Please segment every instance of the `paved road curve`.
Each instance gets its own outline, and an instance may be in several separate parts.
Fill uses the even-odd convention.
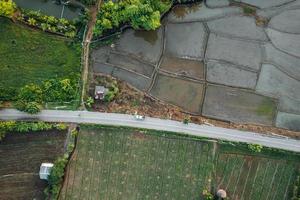
[[[141,128],[161,130],[187,134],[197,136],[239,142],[253,143],[260,144],[264,146],[299,152],[300,152],[300,140],[289,139],[282,137],[274,137],[263,135],[257,133],[247,132],[204,125],[190,124],[186,125],[180,122],[147,117],[144,121],[138,121],[131,115],[124,114],[106,113],[82,111],[73,111],[51,110],[44,110],[36,115],[31,115],[12,109],[5,109],[0,111],[0,120],[23,120],[36,119],[49,122],[62,122],[83,123],[87,123],[111,125],[117,125]]]

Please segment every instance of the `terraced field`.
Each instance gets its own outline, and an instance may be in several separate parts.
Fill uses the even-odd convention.
[[[215,143],[211,141],[199,140],[176,136],[168,133],[168,136],[162,136],[153,131],[144,131],[132,129],[104,127],[98,128],[83,127],[79,135],[76,150],[68,166],[64,185],[59,199],[107,199],[111,200],[118,199],[130,200],[139,199],[186,199],[193,200],[200,199],[204,188],[213,191],[219,188],[224,188],[228,193],[230,199],[249,199],[264,200],[269,199],[280,200],[289,199],[292,184],[294,180],[295,171],[299,166],[299,157],[286,157],[286,159],[276,159],[277,155],[263,154],[256,156],[244,149],[239,152],[232,151],[229,145]]]

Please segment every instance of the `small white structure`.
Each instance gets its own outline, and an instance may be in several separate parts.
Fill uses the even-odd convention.
[[[40,167],[39,175],[40,179],[47,180],[48,180],[48,176],[50,175],[51,170],[54,165],[55,164],[49,163],[42,163]]]
[[[94,98],[97,100],[103,100],[105,96],[108,91],[108,89],[103,86],[97,86],[95,87]]]

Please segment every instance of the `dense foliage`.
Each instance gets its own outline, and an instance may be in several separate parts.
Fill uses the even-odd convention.
[[[58,196],[62,185],[65,169],[72,152],[73,152],[75,145],[75,143],[78,132],[75,128],[71,132],[70,137],[71,135],[68,145],[67,152],[61,157],[56,160],[48,178],[48,186],[45,191],[46,195],[50,198],[48,199],[58,199]]]
[[[49,185],[45,192],[48,196],[51,196],[51,199],[58,199],[59,192],[61,187],[61,184],[63,180],[64,172],[65,167],[68,162],[68,157],[69,156],[65,155],[62,157],[57,159],[54,164],[53,168],[52,168],[49,176],[48,177],[48,183]]]
[[[12,17],[14,13],[16,8],[16,4],[11,0],[0,0],[0,16]]]
[[[300,200],[300,175],[298,175],[296,178],[296,180],[294,184],[293,191],[293,195],[291,199],[292,200]],[[300,173],[300,171],[298,172],[299,173]]]
[[[118,27],[126,24],[130,24],[133,28],[138,29],[153,30],[157,28],[161,25],[160,22],[160,18],[161,14],[167,11],[171,6],[171,2],[167,1],[155,0],[126,0],[124,1],[118,1],[114,2],[112,1],[108,1],[103,4],[97,17],[96,25],[94,29],[94,34],[97,36],[101,36],[104,32],[109,30],[118,28]]]
[[[79,74],[80,69],[81,45],[74,41],[66,40],[61,37],[57,37],[37,30],[29,29],[21,25],[14,23],[10,20],[4,17],[0,17],[0,88],[0,101],[16,101],[20,88],[31,83],[40,85],[43,81],[55,78],[60,80],[66,78],[73,78],[73,74]],[[79,76],[77,76],[76,81],[79,80]]]
[[[20,17],[19,16],[19,20],[23,21],[29,25],[37,27],[43,30],[43,31],[47,31],[51,32],[58,33],[65,35],[67,37],[71,37],[71,38],[75,37],[76,33],[76,28],[74,24],[66,19],[63,18],[59,19],[53,16],[48,16],[43,14],[38,11],[35,11],[22,9],[22,13]]]
[[[104,101],[109,102],[111,102],[115,97],[118,94],[119,90],[119,89],[117,85],[117,83],[115,80],[113,81],[109,84],[108,85],[108,89],[109,91],[105,94],[104,99]]]
[[[29,132],[34,131],[32,132],[38,131],[42,131],[54,129],[60,130],[64,130],[68,127],[64,124],[49,123],[38,121],[40,122],[26,122],[6,121],[0,121],[0,141],[4,138],[7,133],[12,132],[18,132],[22,133]]]
[[[248,144],[248,148],[252,151],[258,153],[262,151],[263,147],[262,145],[256,144]]]
[[[66,102],[74,100],[77,97],[78,85],[75,79],[70,79],[52,79],[44,81],[42,85],[32,84],[25,85],[20,91],[17,97],[17,101],[15,105],[17,109],[23,111],[33,114],[37,113],[40,109],[40,105],[44,102]]]
[[[94,5],[96,2],[96,0],[79,0],[80,2],[86,5]]]

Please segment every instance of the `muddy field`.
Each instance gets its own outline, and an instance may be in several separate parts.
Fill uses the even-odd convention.
[[[66,134],[65,132],[55,131],[48,131],[46,132],[22,133],[9,134],[0,143],[0,194],[0,199],[6,200],[11,199],[29,200],[34,199],[39,200],[45,198],[43,192],[47,185],[46,181],[39,180],[39,167],[42,162],[53,162],[59,156],[63,154]]]

